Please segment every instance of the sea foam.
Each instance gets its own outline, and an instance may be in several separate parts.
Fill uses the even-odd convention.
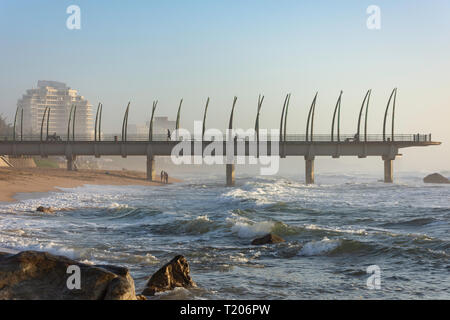
[[[263,235],[271,232],[272,228],[275,226],[275,222],[271,221],[265,221],[255,222],[247,218],[239,216],[235,214],[231,214],[233,216],[226,219],[231,225],[231,231],[236,234],[241,238],[251,238],[257,236]]]
[[[302,248],[299,253],[299,255],[304,256],[310,256],[323,255],[328,253],[332,251],[338,247],[341,243],[341,240],[337,239],[331,240],[326,237],[319,241],[312,241],[305,244]]]

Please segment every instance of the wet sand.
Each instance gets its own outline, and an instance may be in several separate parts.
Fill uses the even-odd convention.
[[[15,195],[18,193],[27,193],[56,191],[58,187],[63,188],[70,188],[85,185],[137,185],[158,186],[163,184],[159,182],[159,175],[156,175],[156,181],[146,181],[146,172],[103,170],[88,170],[68,171],[64,169],[34,168],[21,169],[15,168],[0,168],[0,202],[11,202],[16,201]],[[178,182],[181,180],[169,178],[169,183]]]

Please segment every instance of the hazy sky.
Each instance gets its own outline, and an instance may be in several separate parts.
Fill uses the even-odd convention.
[[[434,139],[444,142],[440,147],[404,149],[404,157],[395,164],[403,170],[450,170],[450,1],[391,0],[387,1],[266,1],[262,0],[192,1],[38,1],[0,0],[0,112],[12,119],[18,98],[41,79],[61,81],[78,90],[95,106],[100,100],[104,105],[104,126],[107,131],[121,132],[121,119],[127,103],[131,99],[130,123],[143,123],[149,118],[152,99],[159,99],[157,114],[175,117],[179,99],[184,98],[181,121],[183,127],[191,128],[193,121],[201,119],[206,97],[211,96],[207,127],[226,127],[233,96],[238,96],[235,125],[244,128],[253,127],[258,93],[266,95],[261,116],[261,127],[276,128],[279,124],[282,102],[286,93],[292,93],[287,130],[292,133],[304,133],[308,108],[315,93],[319,91],[316,113],[316,133],[329,133],[333,109],[340,90],[344,91],[342,107],[342,133],[355,133],[360,104],[367,88],[373,89],[369,115],[369,133],[381,133],[383,116],[389,94],[393,87],[398,87],[396,133],[432,133]],[[66,8],[73,3],[81,8],[81,30],[66,29]],[[368,5],[378,5],[381,10],[381,30],[369,30],[366,26]],[[376,163],[359,160],[350,163]]]

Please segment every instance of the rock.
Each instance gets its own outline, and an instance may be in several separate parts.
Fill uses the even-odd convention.
[[[10,256],[12,254],[5,252],[1,252],[0,250],[0,259],[6,257],[6,256]]]
[[[283,242],[285,242],[285,240],[278,236],[273,234],[268,234],[264,236],[259,238],[254,239],[251,243],[253,245],[254,245],[273,244]]]
[[[440,174],[436,173],[434,173],[425,177],[423,180],[426,183],[440,183],[449,184],[450,182],[450,180]]]
[[[152,275],[148,282],[147,281],[146,287],[142,293],[142,295],[148,296],[152,296],[157,292],[161,292],[165,291],[172,290],[177,287],[182,287],[187,288],[196,287],[195,282],[191,278],[189,265],[184,256],[178,255]]]
[[[24,251],[17,254],[0,255],[0,300],[62,300],[66,299],[97,300],[109,299],[114,300],[136,300],[134,282],[126,268],[113,266],[87,265],[65,257],[53,255],[45,252],[29,251]],[[68,267],[73,265],[80,267],[80,289],[69,289],[67,285],[69,278],[74,276],[74,271],[68,271]]]
[[[135,293],[134,281],[129,272],[127,268],[107,265],[107,266],[98,265],[95,267],[99,267],[119,276],[113,279],[108,287],[104,300],[137,300]]]
[[[36,210],[37,212],[48,213],[53,213],[54,211],[51,207],[47,207],[39,206]]]

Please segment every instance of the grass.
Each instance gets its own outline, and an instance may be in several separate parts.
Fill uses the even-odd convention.
[[[38,168],[59,168],[59,167],[58,163],[52,160],[39,158],[34,158],[35,163]]]

